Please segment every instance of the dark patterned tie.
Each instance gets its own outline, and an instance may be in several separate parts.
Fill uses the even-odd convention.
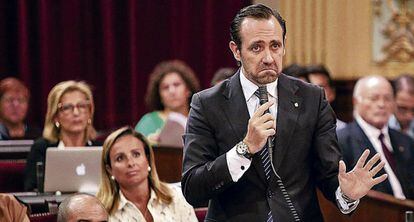
[[[384,135],[385,134],[381,133],[378,138],[380,141],[383,152],[386,158],[388,163],[394,172],[395,174],[396,172],[396,164],[392,154],[385,143],[384,142]]]
[[[260,152],[260,156],[262,165],[264,169],[264,171],[266,178],[267,182],[269,182],[271,175],[272,168],[271,167],[270,157],[267,146],[264,146]],[[273,217],[271,213],[271,211],[268,212],[268,213],[266,222],[274,222]],[[256,90],[254,94],[260,99],[259,90]]]
[[[263,167],[267,182],[269,182],[273,170],[272,168],[270,156],[267,144],[266,144],[260,152],[260,154],[261,162]],[[295,222],[296,221],[300,221],[300,219],[294,206],[281,179],[277,174],[276,177],[276,182],[280,189],[282,193],[288,207],[293,216]],[[268,213],[266,222],[273,222],[274,220],[270,210]],[[254,94],[260,99],[260,97],[259,90],[256,90]],[[269,113],[269,110],[265,111]]]

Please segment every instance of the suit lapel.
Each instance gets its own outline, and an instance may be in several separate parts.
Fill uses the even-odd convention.
[[[246,102],[240,81],[240,72],[238,72],[232,77],[231,77],[227,87],[223,94],[227,101],[223,106],[223,111],[228,120],[233,132],[234,137],[236,142],[243,140],[247,132],[248,121],[250,118]],[[246,172],[246,176],[249,178],[260,187],[265,188],[265,180],[266,182],[264,171],[261,165],[260,158],[258,154],[254,156],[251,164],[254,169]],[[254,173],[255,170],[257,174]]]
[[[356,142],[355,146],[357,146],[362,150],[361,154],[365,149],[369,149],[370,153],[367,159],[371,159],[377,152],[367,136],[360,126],[358,125],[356,121],[354,121],[351,126],[352,126],[352,133],[355,137]],[[393,193],[389,180],[387,180],[375,186],[376,187],[382,192]],[[381,175],[386,173],[384,168],[376,175]],[[358,159],[359,158],[358,156],[356,160],[355,158],[356,163]],[[352,169],[347,169],[350,170]]]
[[[249,115],[245,98],[241,87],[240,80],[240,74],[238,71],[230,80],[228,83],[228,87],[224,90],[223,95],[227,101],[227,102],[223,104],[223,111],[229,121],[230,126],[232,129],[234,134],[233,135],[236,139],[236,141],[241,141],[244,137],[247,131],[247,127],[249,118]]]
[[[278,170],[289,146],[289,142],[293,133],[295,129],[299,113],[302,103],[302,98],[297,95],[298,86],[294,84],[294,82],[289,79],[283,74],[281,74],[278,79],[278,83],[277,88],[278,92],[277,95],[278,99],[277,116],[276,134],[275,141],[275,148],[273,157],[273,161],[276,172]]]

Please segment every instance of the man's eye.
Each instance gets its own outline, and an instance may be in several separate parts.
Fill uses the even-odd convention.
[[[119,162],[123,160],[123,157],[122,156],[118,156],[117,158],[116,156],[116,161]]]
[[[258,45],[254,45],[256,46],[252,46],[251,49],[252,51],[257,52],[260,50],[260,46]]]
[[[274,49],[276,49],[280,48],[280,44],[276,44],[272,45],[273,50]]]

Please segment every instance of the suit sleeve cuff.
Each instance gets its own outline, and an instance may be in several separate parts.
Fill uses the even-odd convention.
[[[252,161],[245,157],[238,155],[236,151],[236,146],[233,147],[233,148],[226,153],[226,159],[230,174],[233,181],[233,182],[237,182],[244,174],[250,166]]]
[[[360,201],[358,198],[358,200],[352,201],[345,199],[341,189],[338,187],[335,193],[337,204],[340,210],[343,214],[348,214],[350,213],[356,209]]]

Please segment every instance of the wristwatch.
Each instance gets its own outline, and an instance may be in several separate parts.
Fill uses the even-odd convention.
[[[248,147],[248,145],[242,141],[240,142],[236,145],[236,150],[237,154],[251,160],[253,156],[254,155],[250,153]]]

